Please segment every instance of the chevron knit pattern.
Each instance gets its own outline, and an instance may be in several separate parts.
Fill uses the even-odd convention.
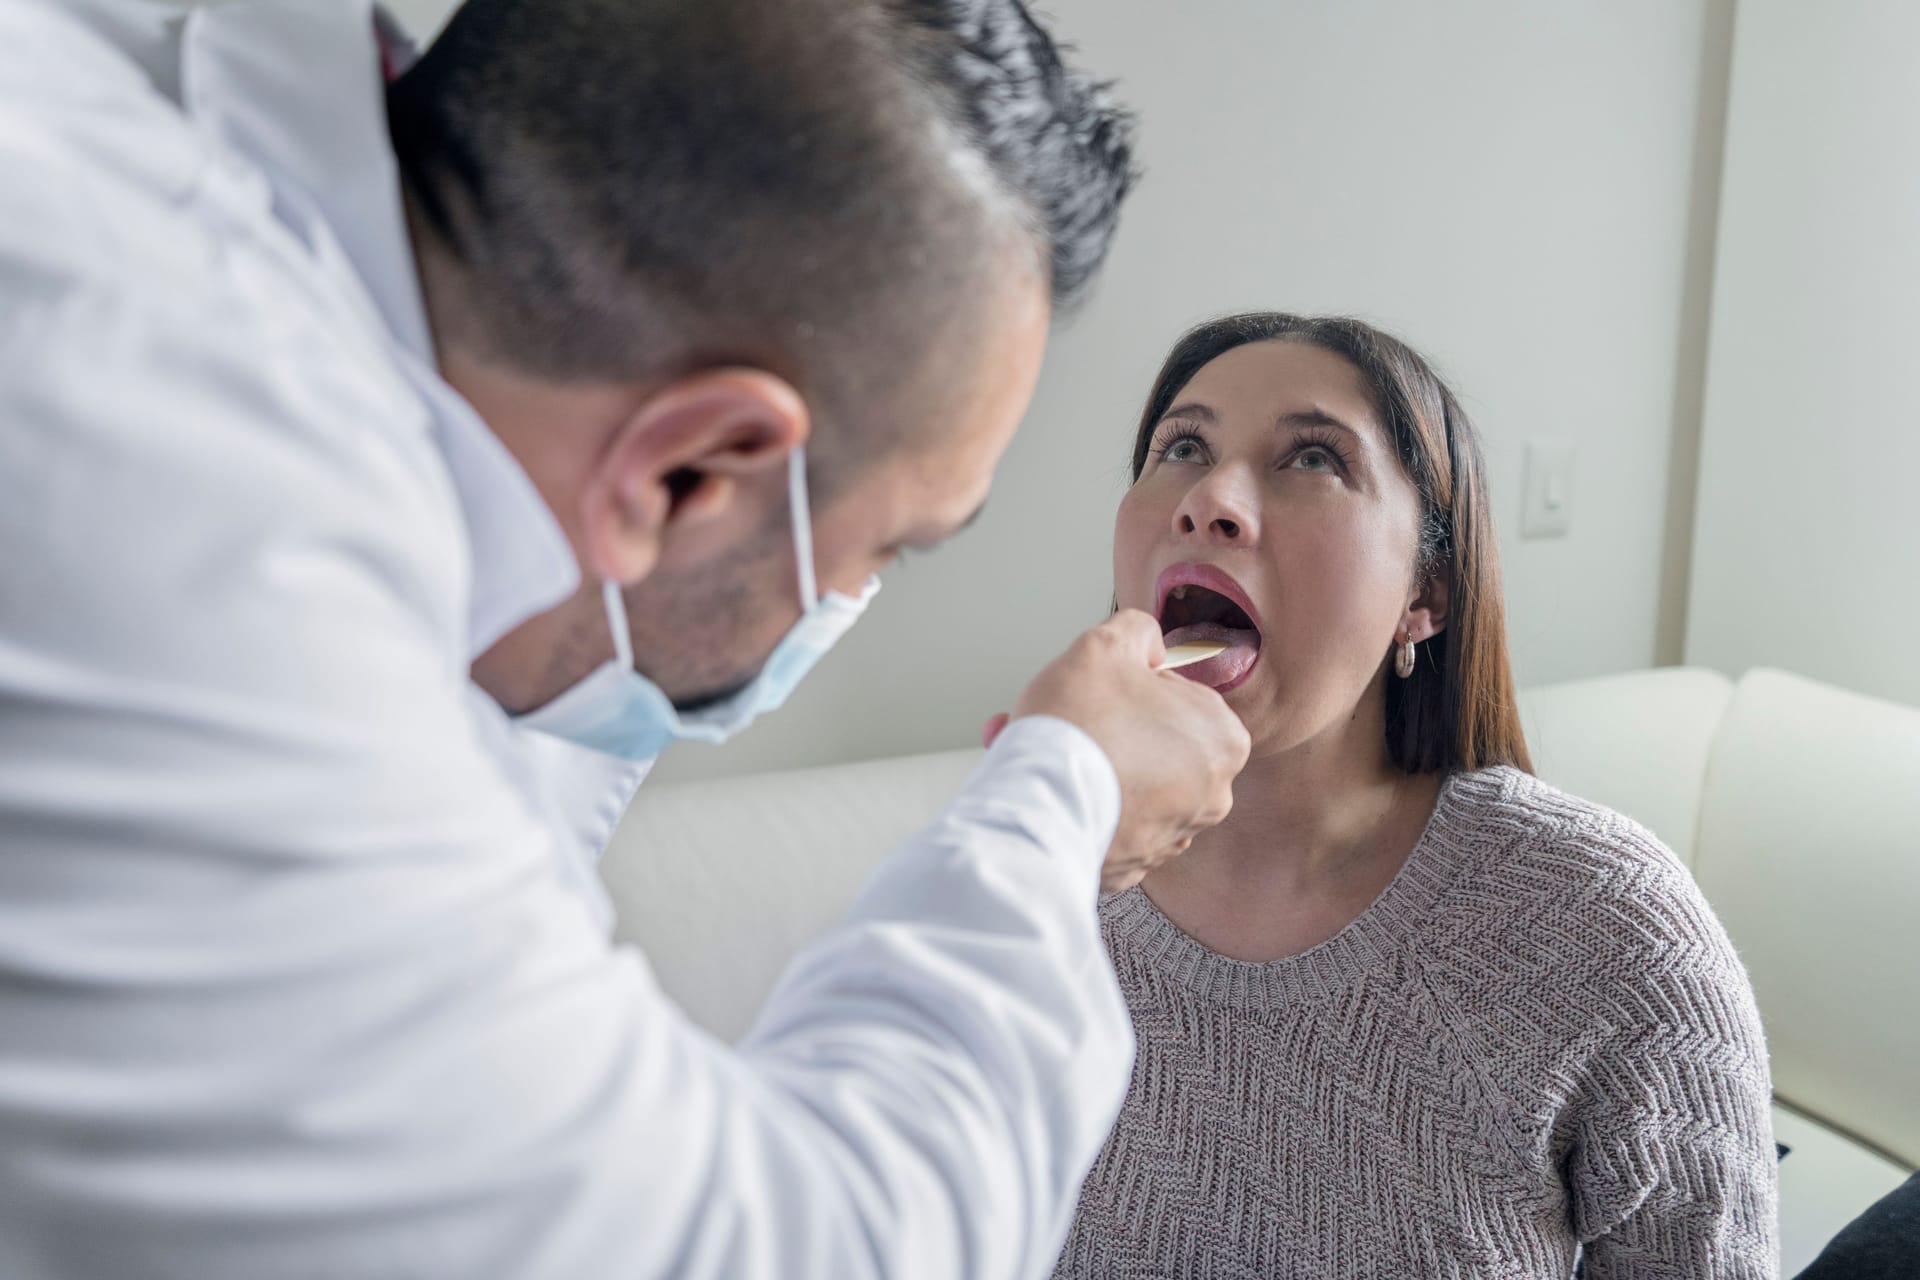
[[[1451,777],[1422,839],[1380,899],[1335,938],[1299,956],[1260,965],[1220,957],[1177,930],[1138,888],[1108,898],[1101,907],[1105,932],[1134,1020],[1139,1050],[1125,1109],[1086,1184],[1056,1278],[1299,1280],[1569,1277],[1583,1253],[1586,1280],[1772,1280],[1776,1270],[1776,1172],[1766,1051],[1748,979],[1723,930],[1677,858],[1641,827],[1509,768]]]

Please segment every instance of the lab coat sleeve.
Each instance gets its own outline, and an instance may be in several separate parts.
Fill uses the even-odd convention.
[[[1120,1105],[1132,1060],[1131,1028],[1091,911],[1098,864],[1118,811],[1118,788],[1107,760],[1078,729],[1057,720],[1022,720],[1009,726],[950,808],[883,865],[856,901],[849,921],[794,962],[741,1047],[745,1058],[767,1081],[821,1122],[827,1142],[806,1157],[829,1161],[878,1224],[903,1213],[937,1232],[904,1250],[882,1228],[871,1233],[876,1275],[1044,1275],[1060,1247],[1079,1186]],[[977,1152],[964,1161],[895,1159],[905,1149]],[[861,1081],[887,1077],[894,1087],[870,1092]]]
[[[639,955],[609,941],[603,896],[504,767],[513,729],[465,678],[464,540],[432,448],[394,422],[418,411],[400,384],[323,321],[327,304],[284,300],[214,239],[174,236],[163,248],[34,222],[122,199],[44,156],[42,169],[0,206],[0,693],[0,1273],[13,1277],[495,1276],[499,1277],[992,1278],[1043,1273],[1125,1085],[1129,1025],[1096,928],[1094,882],[1120,808],[1112,766],[1079,730],[1048,720],[1013,725],[946,813],[885,864],[841,928],[798,959],[743,1045],[718,1044],[670,1006]]]

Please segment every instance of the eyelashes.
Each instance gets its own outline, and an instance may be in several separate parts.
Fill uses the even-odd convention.
[[[1296,432],[1295,447],[1289,457],[1289,465],[1304,454],[1317,451],[1328,456],[1341,473],[1349,472],[1353,463],[1344,448],[1344,441],[1334,432],[1307,428]]]
[[[1353,464],[1346,441],[1336,432],[1310,427],[1295,429],[1292,445],[1285,453],[1277,469],[1298,469],[1310,471],[1335,471],[1343,475],[1351,471]],[[1211,450],[1204,436],[1191,426],[1176,423],[1161,427],[1155,434],[1149,452],[1156,460],[1180,463],[1209,461]],[[1331,467],[1296,467],[1296,463],[1317,454],[1324,456]]]
[[[1206,442],[1199,434],[1185,427],[1174,426],[1162,428],[1157,432],[1150,451],[1155,458],[1165,460],[1173,449],[1179,446],[1190,444],[1200,450],[1206,450]],[[1198,460],[1183,458],[1176,461]]]

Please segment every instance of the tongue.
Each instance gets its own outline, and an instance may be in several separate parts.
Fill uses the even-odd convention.
[[[1258,630],[1228,627],[1219,623],[1208,622],[1184,625],[1167,632],[1164,639],[1168,649],[1180,644],[1203,641],[1227,644],[1228,648],[1217,656],[1180,668],[1177,674],[1208,686],[1217,688],[1236,681],[1250,669],[1258,657],[1260,638]]]

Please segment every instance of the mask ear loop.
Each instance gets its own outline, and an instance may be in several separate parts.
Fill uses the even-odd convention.
[[[798,446],[789,456],[789,498],[792,511],[798,585],[803,607],[810,611],[818,601],[817,585],[813,556],[810,506],[807,488],[804,446]],[[621,585],[613,579],[605,579],[602,584],[603,602],[614,647],[615,658],[621,670],[634,670],[633,653]]]
[[[622,672],[632,672],[634,668],[633,653],[621,585],[613,579],[605,579],[603,583],[603,600],[615,651],[615,660]]]
[[[799,445],[789,454],[789,493],[800,597],[804,610],[811,611],[819,601],[813,551],[810,505],[808,494],[804,445]]]

